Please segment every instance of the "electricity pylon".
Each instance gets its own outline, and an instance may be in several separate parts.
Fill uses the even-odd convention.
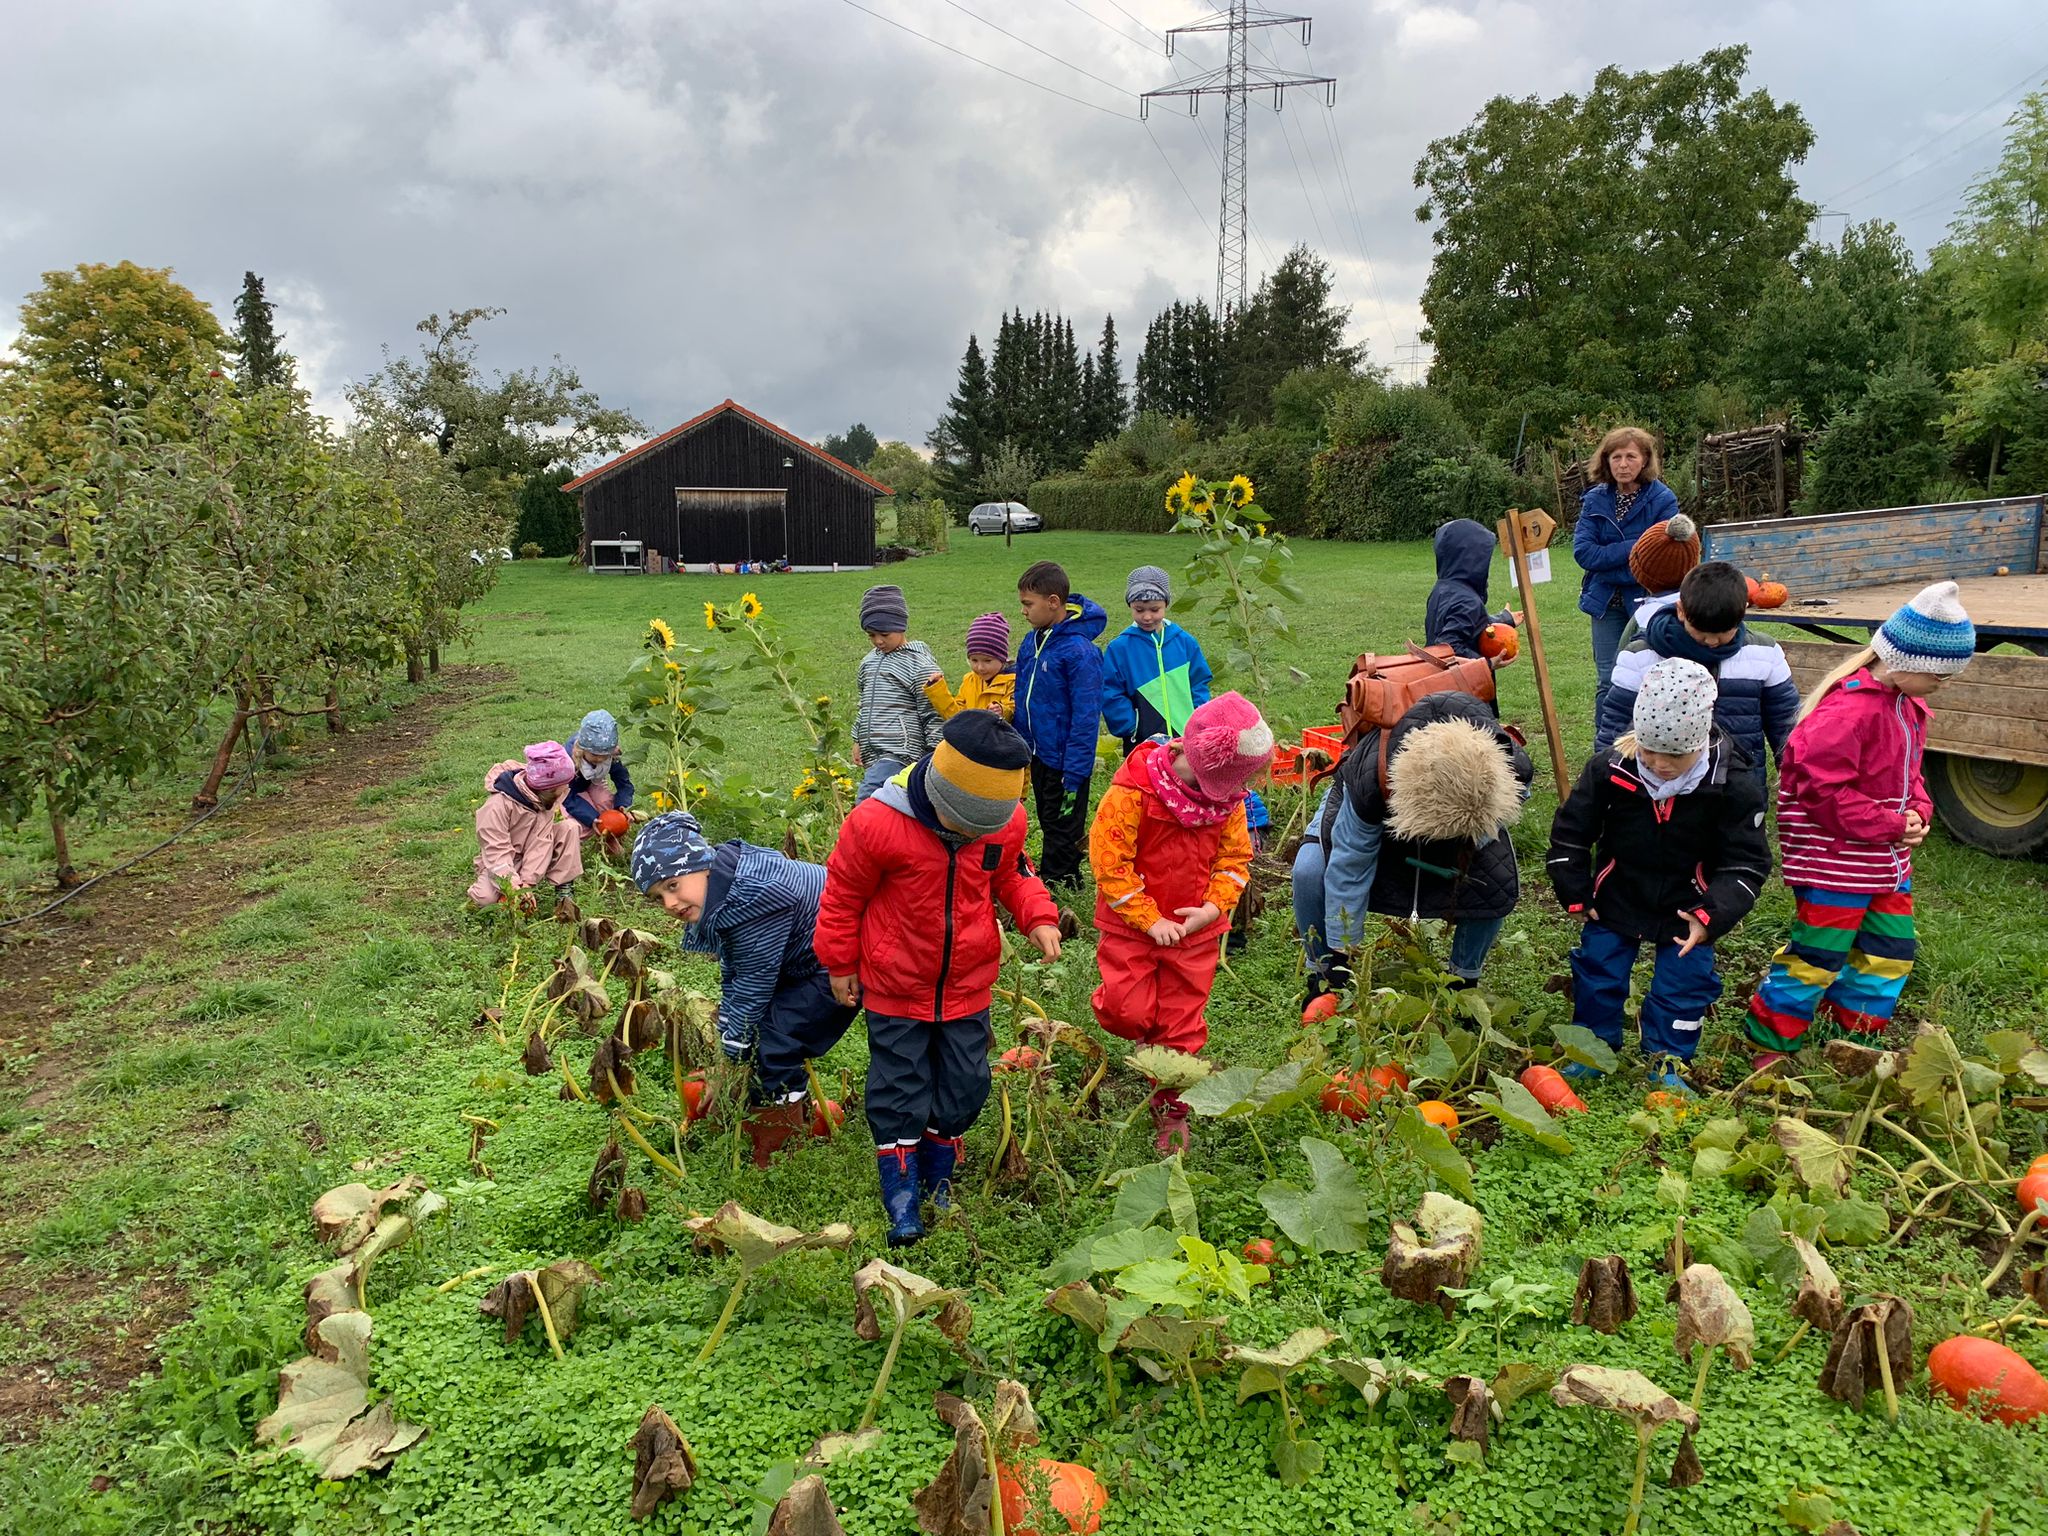
[[[1194,116],[1203,97],[1221,95],[1225,102],[1225,128],[1221,172],[1222,186],[1218,236],[1217,313],[1219,321],[1245,305],[1248,295],[1247,214],[1248,196],[1247,124],[1249,98],[1254,91],[1272,90],[1274,111],[1281,109],[1286,90],[1307,85],[1324,85],[1327,104],[1334,105],[1335,78],[1295,74],[1249,62],[1249,33],[1256,28],[1299,24],[1303,46],[1308,44],[1312,18],[1251,7],[1246,0],[1231,0],[1227,7],[1193,24],[1172,28],[1165,34],[1167,55],[1172,58],[1178,37],[1204,33],[1227,33],[1225,65],[1171,86],[1141,94],[1141,118],[1153,99],[1185,97]]]

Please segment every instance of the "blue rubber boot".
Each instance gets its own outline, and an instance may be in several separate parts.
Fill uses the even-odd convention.
[[[1596,1067],[1574,1061],[1567,1061],[1559,1068],[1561,1076],[1571,1081],[1585,1081],[1598,1079],[1608,1075]]]
[[[883,1205],[889,1219],[888,1244],[892,1249],[916,1244],[925,1235],[919,1213],[918,1160],[915,1148],[899,1146],[878,1150],[878,1164]]]
[[[1660,1059],[1647,1076],[1651,1088],[1673,1093],[1685,1098],[1695,1097],[1695,1087],[1676,1069],[1682,1064],[1676,1058],[1666,1057]]]
[[[950,1208],[951,1183],[963,1145],[963,1137],[943,1138],[926,1132],[916,1150],[918,1169],[918,1185],[921,1198],[930,1201],[934,1209],[942,1212]]]

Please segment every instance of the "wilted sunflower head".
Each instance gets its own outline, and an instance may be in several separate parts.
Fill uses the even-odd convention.
[[[664,619],[657,617],[649,621],[646,640],[647,648],[663,651],[669,651],[675,645],[675,637],[671,628]]]

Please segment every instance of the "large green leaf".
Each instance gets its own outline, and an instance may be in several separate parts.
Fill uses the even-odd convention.
[[[1449,1082],[1458,1072],[1459,1060],[1441,1033],[1430,1029],[1421,1036],[1409,1070],[1412,1081]]]
[[[1336,1147],[1316,1137],[1303,1137],[1299,1144],[1310,1166],[1311,1186],[1306,1192],[1280,1180],[1266,1184],[1258,1193],[1261,1205],[1290,1239],[1314,1253],[1350,1253],[1366,1246],[1371,1209],[1355,1171]]]
[[[1882,1240],[1889,1233],[1889,1217],[1882,1206],[1852,1195],[1826,1206],[1822,1230],[1829,1242],[1849,1246],[1865,1246]]]
[[[1269,1447],[1278,1481],[1284,1486],[1299,1487],[1310,1481],[1323,1468],[1326,1451],[1321,1443],[1305,1435],[1289,1439],[1286,1423],[1278,1423],[1272,1431]]]
[[[1456,1149],[1443,1128],[1427,1120],[1413,1106],[1404,1108],[1394,1121],[1395,1141],[1420,1163],[1431,1176],[1470,1202],[1476,1198],[1470,1165]]]
[[[1115,1228],[1094,1238],[1089,1248],[1089,1266],[1092,1271],[1117,1271],[1148,1260],[1174,1259],[1179,1251],[1174,1234],[1164,1228],[1154,1226],[1141,1228]]]
[[[1494,1094],[1474,1093],[1473,1101],[1491,1110],[1502,1124],[1560,1154],[1569,1154],[1572,1150],[1570,1141],[1529,1091],[1518,1082],[1497,1073],[1489,1073],[1495,1089]]]
[[[1252,1113],[1259,1106],[1252,1095],[1263,1073],[1258,1067],[1240,1066],[1216,1072],[1183,1091],[1180,1097],[1194,1115],[1208,1117],[1220,1117]]]
[[[1551,1027],[1551,1034],[1569,1061],[1610,1074],[1619,1067],[1619,1059],[1614,1050],[1589,1029],[1573,1024],[1556,1024]]]

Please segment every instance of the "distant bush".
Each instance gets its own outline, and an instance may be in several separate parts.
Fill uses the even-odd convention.
[[[542,557],[545,552],[541,544],[530,540],[518,546],[517,554],[520,559],[536,559]]]
[[[1919,501],[1925,488],[1943,475],[1947,456],[1942,444],[1939,418],[1945,403],[1940,387],[1928,370],[1906,361],[1876,374],[1862,400],[1837,414],[1813,441],[1799,511],[1828,512],[1904,506]]]
[[[1178,476],[1177,472],[1167,471],[1148,476],[1106,480],[1077,476],[1061,476],[1034,482],[1027,505],[1041,517],[1045,529],[1159,533],[1171,531],[1175,519],[1164,507],[1165,490]]]
[[[900,543],[933,552],[943,552],[947,547],[947,532],[951,518],[946,503],[938,499],[911,499],[897,501],[895,518],[896,536]]]
[[[1479,447],[1446,398],[1422,386],[1387,387],[1368,382],[1333,398],[1325,418],[1329,447],[1313,459],[1309,470],[1303,531],[1315,536],[1368,540],[1420,539],[1451,518],[1468,517],[1489,525],[1510,505],[1531,505],[1542,499],[1533,485],[1521,485],[1505,462]]]

